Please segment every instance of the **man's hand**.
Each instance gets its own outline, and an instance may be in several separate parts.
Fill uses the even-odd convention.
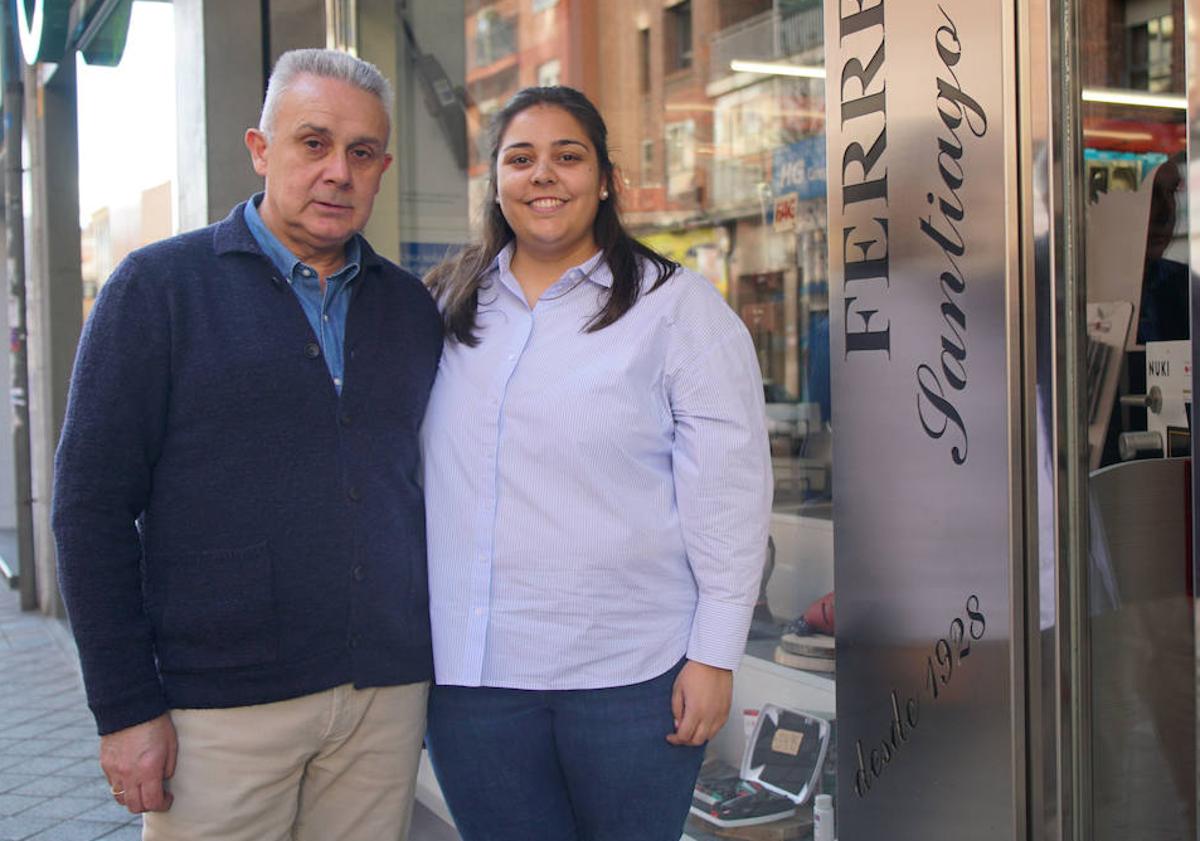
[[[134,814],[150,811],[165,811],[170,808],[173,797],[164,787],[164,781],[174,775],[177,752],[176,734],[169,715],[165,713],[158,718],[100,737],[100,763],[116,800]]]
[[[689,660],[676,678],[672,698],[672,708],[675,721],[675,732],[665,737],[670,744],[700,746],[717,733],[727,719],[731,703],[732,689],[732,671]]]

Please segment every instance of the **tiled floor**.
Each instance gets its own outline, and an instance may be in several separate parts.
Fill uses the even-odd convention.
[[[36,614],[21,614],[16,593],[0,590],[0,841],[95,841],[133,841],[140,838],[140,821],[113,802],[97,761],[97,739],[92,719],[86,708],[70,642],[62,624]]]
[[[141,837],[140,822],[113,801],[97,760],[98,741],[92,719],[86,707],[72,643],[64,624],[35,613],[21,613],[17,593],[0,588],[0,841],[135,841]],[[409,841],[457,841],[457,834],[429,811],[417,805]]]

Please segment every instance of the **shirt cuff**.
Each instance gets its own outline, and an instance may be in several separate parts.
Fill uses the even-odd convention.
[[[701,596],[697,604],[687,650],[687,658],[713,667],[733,670],[737,668],[744,653],[755,604],[741,604],[718,601]]]

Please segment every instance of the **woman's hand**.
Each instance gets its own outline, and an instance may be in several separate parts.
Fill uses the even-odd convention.
[[[672,709],[675,721],[675,732],[665,737],[670,744],[699,746],[703,744],[718,732],[727,719],[731,703],[732,687],[732,671],[689,660],[676,678],[672,696]]]

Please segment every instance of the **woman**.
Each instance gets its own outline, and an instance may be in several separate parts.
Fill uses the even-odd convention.
[[[437,684],[431,694],[427,743],[439,781],[464,841],[678,841],[706,742],[724,723],[758,588],[766,544],[771,488],[761,380],[749,334],[710,283],[634,241],[619,223],[604,121],[584,95],[567,87],[522,89],[496,117],[483,239],[433,271],[428,280],[442,308],[449,337],[424,427],[431,608]]]

